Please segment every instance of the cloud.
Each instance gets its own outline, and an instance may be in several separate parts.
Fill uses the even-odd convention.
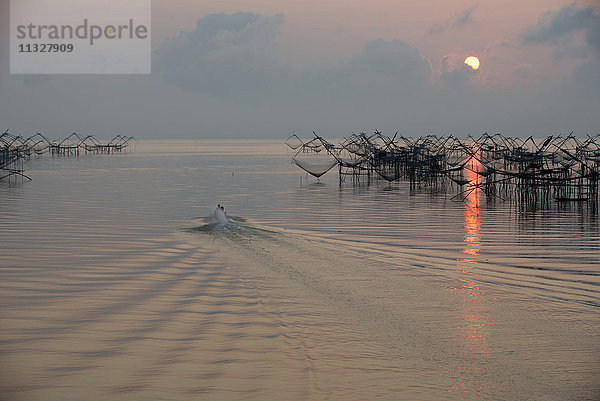
[[[321,132],[333,132],[337,135],[355,130],[385,129],[395,125],[397,121],[417,117],[426,120],[424,102],[431,89],[430,83],[431,67],[428,61],[423,58],[419,50],[404,41],[376,39],[368,42],[354,55],[326,65],[317,65],[310,69],[289,74],[285,82],[288,87],[277,95],[278,104],[272,108],[279,109],[285,104],[287,109],[280,109],[279,115],[289,114],[295,130],[299,130],[303,127],[314,127]]]
[[[491,52],[495,49],[500,48],[514,48],[515,44],[512,42],[508,40],[504,39],[499,39],[489,44],[486,48],[486,52]]]
[[[470,7],[462,11],[455,16],[452,22],[451,26],[454,27],[461,27],[467,25],[467,24],[472,22],[471,14],[472,14],[474,10],[478,7],[477,3],[476,5]]]
[[[582,9],[578,8],[574,5],[567,5],[556,11],[549,11],[542,15],[535,27],[526,28],[522,34],[523,43],[542,42],[555,40],[578,30],[586,28],[593,17],[594,19],[594,9],[590,6]]]
[[[583,95],[589,98],[597,98],[600,90],[600,77],[598,73],[598,67],[600,63],[600,10],[591,6],[581,8],[574,5],[567,5],[555,11],[550,11],[541,16],[537,24],[524,30],[521,35],[522,44],[550,43],[553,47],[553,59],[555,63],[564,58],[579,60],[571,76],[559,85],[561,92],[579,96]]]
[[[600,13],[594,13],[590,19],[589,24],[585,27],[586,42],[600,54]]]
[[[567,5],[556,11],[550,11],[541,16],[536,26],[526,28],[521,35],[521,40],[523,44],[541,43],[552,43],[569,53],[580,53],[582,49],[577,49],[577,45],[572,44],[574,34],[578,32],[583,32],[584,41],[588,48],[593,50],[595,53],[600,54],[600,14],[597,9],[591,6],[583,8],[579,8],[575,5]]]
[[[452,54],[443,57],[440,62],[441,70],[440,80],[448,87],[454,89],[466,88],[472,78],[476,76],[479,72],[464,64],[463,56]]]
[[[263,90],[269,86],[274,68],[278,61],[273,43],[283,22],[283,14],[269,16],[243,12],[232,14],[211,14],[199,19],[194,30],[181,32],[178,36],[167,40],[160,45],[154,56],[153,71],[161,73],[167,82],[186,90],[224,97]]]
[[[390,87],[400,89],[414,88],[422,85],[432,71],[428,62],[422,58],[419,50],[400,40],[386,41],[382,39],[378,39],[366,43],[362,51],[350,58],[336,63],[333,70],[332,78],[340,80],[345,84],[352,86],[360,85],[373,87],[375,89],[382,90]]]
[[[450,28],[461,28],[473,22],[472,14],[478,6],[478,4],[476,4],[452,16],[445,24],[441,24],[435,25],[430,29],[429,34],[438,34],[443,32]]]
[[[529,78],[531,74],[531,66],[522,65],[517,67],[512,70],[510,76],[514,79],[518,81],[521,80],[525,80]]]
[[[251,95],[262,101],[275,102],[284,97],[345,96],[380,93],[389,94],[399,90],[411,91],[422,86],[431,72],[430,64],[421,56],[419,50],[400,40],[387,41],[380,39],[367,42],[361,51],[354,55],[330,64],[323,64],[301,71],[289,67],[278,55],[273,42],[283,21],[283,15],[268,16],[239,12],[234,14],[212,14],[199,19],[194,30],[181,32],[177,37],[167,40],[160,45],[155,56],[154,71],[160,73],[166,82],[190,92],[200,93],[219,98],[242,97]]]
[[[302,70],[289,69],[281,73],[277,80],[277,85],[273,86],[269,92],[260,94],[263,98],[272,97],[266,102],[277,102],[277,108],[283,104],[303,110],[308,105],[319,104],[328,105],[327,109],[346,110],[375,109],[379,112],[394,105],[404,104],[422,96],[429,88],[428,80],[431,73],[431,66],[421,55],[419,50],[400,40],[388,40],[378,39],[366,43],[361,50],[354,55],[328,64],[321,64]]]

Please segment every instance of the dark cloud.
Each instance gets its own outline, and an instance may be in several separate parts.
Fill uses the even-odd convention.
[[[550,11],[545,13],[539,20],[536,26],[527,28],[521,34],[522,44],[551,42],[563,47],[569,46],[566,42],[574,33],[583,31],[584,33],[586,44],[597,52],[600,52],[600,12],[595,8],[591,6],[580,8],[575,5],[567,5],[556,11]]]
[[[471,22],[472,22],[472,18],[471,16],[473,12],[478,6],[479,5],[474,5],[462,11],[455,16],[452,22],[452,26],[455,27],[461,27],[466,25]]]
[[[531,74],[531,68],[527,66],[519,66],[514,69],[511,73],[511,77],[512,77],[519,80],[525,80],[529,78]]]
[[[428,79],[431,73],[431,66],[421,55],[419,50],[400,40],[387,41],[379,39],[366,43],[361,51],[352,56],[327,65],[319,65],[302,71],[292,70],[281,73],[276,85],[268,94],[281,103],[284,98],[285,102],[329,104],[329,108],[336,107],[349,109],[378,107],[385,103],[392,104],[405,103],[421,96],[429,88]]]
[[[461,28],[473,22],[472,14],[478,6],[478,3],[454,15],[444,24],[440,24],[433,26],[430,30],[430,34],[436,34],[441,33],[450,28]]]
[[[456,62],[453,63],[450,56],[446,56],[441,59],[440,63],[442,72],[440,78],[445,85],[453,89],[457,89],[464,88],[477,73],[475,70],[463,63],[455,66]]]
[[[252,13],[239,12],[234,14],[212,14],[199,19],[194,30],[181,32],[177,37],[169,39],[162,43],[155,53],[153,70],[162,74],[166,81],[187,90],[220,96],[228,96],[263,90],[269,86],[277,60],[273,42],[283,21],[283,15],[266,16]]]
[[[332,78],[344,81],[343,83],[352,86],[371,86],[379,90],[387,88],[407,89],[421,86],[432,71],[428,62],[423,59],[418,49],[414,48],[407,43],[399,40],[386,41],[379,39],[367,43],[359,54],[339,62],[335,65]]]
[[[582,121],[584,113],[592,113],[593,108],[598,109],[600,88],[600,34],[600,10],[594,6],[580,7],[574,4],[565,6],[557,10],[547,12],[541,16],[537,24],[524,30],[521,34],[521,44],[549,43],[553,46],[553,60],[557,62],[565,57],[579,60],[571,75],[566,77],[553,88],[552,95],[565,109],[557,109],[554,116],[558,116],[566,111],[579,114]],[[573,124],[578,120],[571,116],[566,120]],[[592,126],[587,129],[598,129]]]
[[[160,73],[166,82],[191,92],[202,93],[223,98],[257,95],[263,101],[274,101],[283,97],[345,95],[352,95],[393,92],[401,89],[406,91],[421,87],[431,72],[430,66],[417,49],[400,40],[387,41],[380,39],[368,42],[358,54],[327,65],[320,65],[302,72],[288,67],[278,56],[273,41],[283,20],[283,15],[267,16],[242,12],[234,14],[213,14],[199,19],[194,30],[181,32],[177,37],[169,39],[160,45],[154,58],[154,71]]]
[[[488,52],[492,51],[497,48],[514,48],[515,44],[512,42],[508,40],[503,39],[499,39],[489,44],[486,48],[486,52]]]
[[[590,19],[588,26],[585,27],[586,42],[600,54],[600,13],[594,13]]]
[[[332,136],[345,135],[354,130],[370,130],[377,128],[385,131],[394,127],[398,128],[397,122],[413,118],[427,122],[424,105],[426,96],[431,90],[429,79],[431,72],[431,66],[421,55],[419,50],[400,40],[389,41],[378,39],[366,43],[362,49],[354,55],[327,65],[317,65],[312,68],[289,73],[282,82],[286,85],[284,90],[272,94],[272,110],[278,110],[275,114],[279,116],[286,115],[289,126],[296,132],[316,130],[323,134]]]

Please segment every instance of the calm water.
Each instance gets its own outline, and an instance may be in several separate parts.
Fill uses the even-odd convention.
[[[34,181],[16,184],[0,183],[0,399],[28,400],[337,399],[600,399],[600,221],[588,205],[562,204],[551,210],[516,210],[504,202],[489,204],[477,193],[462,203],[423,191],[411,193],[405,183],[339,186],[333,170],[317,182],[292,165],[283,141],[143,141],[126,154],[32,159],[25,168]],[[212,230],[205,221],[217,203],[223,204],[236,225]]]

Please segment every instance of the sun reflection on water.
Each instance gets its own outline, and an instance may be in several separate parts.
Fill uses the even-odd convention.
[[[469,182],[467,189],[467,196],[465,200],[464,237],[464,247],[460,252],[464,255],[456,259],[456,270],[458,274],[459,285],[458,290],[463,302],[461,318],[458,322],[460,340],[467,354],[484,358],[490,354],[490,347],[488,342],[489,332],[489,324],[486,313],[487,309],[485,294],[476,280],[478,275],[478,259],[480,255],[481,245],[480,199],[482,191],[479,187],[481,176],[477,174],[481,166],[476,154],[468,163],[465,170],[465,177]],[[478,388],[478,384],[467,379],[462,380],[449,391],[458,393],[468,398],[485,389]],[[465,366],[459,369],[469,371]]]
[[[461,275],[461,292],[466,302],[463,312],[463,321],[461,325],[461,332],[466,348],[470,352],[481,354],[488,352],[487,338],[489,334],[487,330],[487,321],[481,313],[481,301],[483,301],[484,294],[478,283],[472,279],[477,277],[478,265],[477,257],[480,253],[481,243],[480,202],[481,190],[478,186],[480,182],[480,177],[477,173],[482,166],[475,156],[467,163],[466,178],[470,181],[465,206],[465,218],[464,227],[465,231],[464,240],[464,248],[461,252],[467,257],[457,259],[457,270]]]

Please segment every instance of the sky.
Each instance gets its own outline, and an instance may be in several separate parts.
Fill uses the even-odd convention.
[[[600,5],[597,1],[513,0],[464,1],[350,0],[255,0],[152,0],[152,75],[9,75],[9,0],[0,0],[0,129],[27,136],[39,132],[55,139],[76,132],[106,138],[119,134],[141,138],[285,138],[293,133],[309,138],[314,131],[328,138],[340,138],[355,132],[379,130],[391,136],[396,132],[414,137],[428,134],[466,136],[488,132],[520,137],[575,134],[579,136],[600,134]],[[476,72],[462,62],[468,56],[478,56],[482,65]]]

